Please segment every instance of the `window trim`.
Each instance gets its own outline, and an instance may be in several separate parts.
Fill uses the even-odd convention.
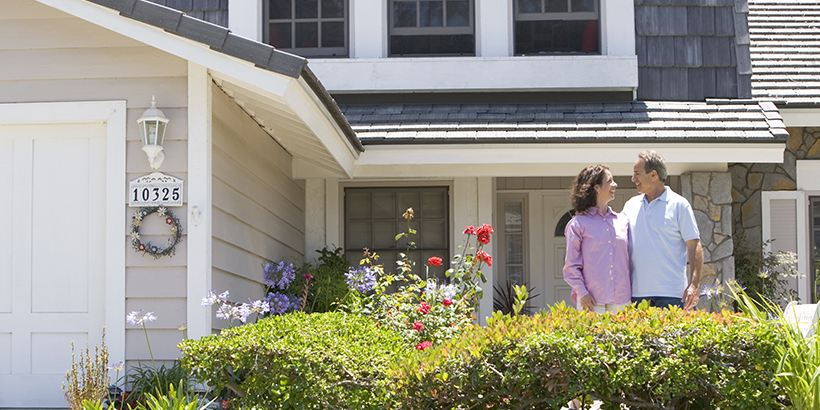
[[[305,57],[340,58],[347,58],[350,54],[350,6],[351,0],[343,0],[343,5],[344,17],[321,18],[321,0],[317,0],[317,12],[319,16],[312,18],[295,18],[297,0],[291,0],[291,19],[270,19],[270,4],[271,0],[264,0],[262,13],[263,25],[262,29],[263,43],[270,45],[270,25],[274,23],[291,23],[291,45],[296,41],[296,34],[295,32],[297,23],[317,23],[317,41],[320,46],[313,48],[296,47],[290,48],[278,48],[279,50]],[[322,41],[322,22],[343,22],[344,26],[344,47],[321,47]]]
[[[594,11],[590,12],[589,11],[575,12],[570,11],[564,12],[549,12],[527,13],[519,12],[519,4],[520,0],[513,0],[511,44],[513,55],[520,56],[566,55],[577,55],[581,56],[590,55],[605,55],[604,51],[606,39],[604,31],[604,24],[601,9],[601,0],[594,0]],[[540,53],[540,52],[519,53],[516,49],[517,40],[516,36],[517,24],[521,22],[562,21],[585,21],[595,20],[598,24],[598,50],[595,52],[573,51],[561,51]],[[567,10],[571,10],[571,6],[572,0],[567,0]],[[544,0],[542,0],[542,11],[544,6]]]

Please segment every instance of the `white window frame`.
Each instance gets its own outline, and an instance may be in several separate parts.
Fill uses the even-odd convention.
[[[798,271],[805,276],[798,279],[798,296],[802,302],[810,300],[810,278],[809,272],[810,248],[811,242],[809,236],[809,209],[808,196],[820,196],[820,191],[762,191],[761,196],[762,239],[768,239],[772,237],[771,200],[794,200],[796,208],[797,245],[798,263]],[[767,244],[765,250],[771,252],[771,244]]]
[[[270,24],[277,23],[291,23],[291,44],[293,45],[296,40],[296,24],[301,23],[317,23],[317,42],[319,46],[314,48],[302,48],[296,47],[284,48],[280,48],[280,50],[305,57],[314,57],[345,58],[349,56],[350,44],[350,0],[343,0],[344,4],[343,7],[344,13],[344,17],[333,17],[325,18],[321,16],[321,0],[317,0],[317,10],[318,16],[314,18],[298,18],[295,16],[296,10],[296,3],[300,0],[291,0],[291,19],[270,19],[270,0],[265,0],[262,15],[264,23],[262,28],[263,34],[263,42],[269,44],[270,38]],[[322,47],[322,22],[343,22],[344,26],[344,47]]]
[[[584,53],[580,55],[604,55],[606,48],[606,35],[604,35],[605,24],[602,17],[601,8],[601,2],[606,0],[594,0],[594,11],[574,12],[570,11],[564,12],[549,12],[527,13],[520,12],[519,4],[520,0],[514,0],[513,22],[512,26],[511,43],[512,52],[515,53],[516,33],[515,25],[519,22],[540,21],[562,21],[585,20],[596,20],[599,26],[598,33],[598,52]],[[572,0],[566,0],[567,4],[567,10],[571,10],[572,4]],[[541,10],[545,9],[545,0],[541,0]],[[549,53],[550,54],[561,55],[568,53],[562,52]]]

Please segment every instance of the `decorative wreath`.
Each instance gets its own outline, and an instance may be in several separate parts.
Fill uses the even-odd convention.
[[[182,235],[182,230],[179,219],[167,208],[161,206],[159,207],[147,207],[138,209],[132,217],[131,234],[130,232],[132,247],[138,252],[148,253],[156,259],[168,255],[173,255],[175,251],[175,246],[181,241]],[[161,217],[165,217],[166,224],[170,225],[171,237],[167,239],[164,249],[150,243],[145,244],[140,241],[140,227],[144,219],[154,213]]]

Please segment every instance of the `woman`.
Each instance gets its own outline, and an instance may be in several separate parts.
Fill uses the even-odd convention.
[[[631,301],[631,287],[629,269],[628,242],[628,225],[626,217],[614,212],[607,204],[613,200],[617,186],[609,169],[605,164],[587,166],[574,180],[569,195],[577,215],[566,225],[565,232],[567,244],[565,263],[563,270],[564,279],[572,288],[572,300],[580,311],[584,309],[600,313],[616,311]]]

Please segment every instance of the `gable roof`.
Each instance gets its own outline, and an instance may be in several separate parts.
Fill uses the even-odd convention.
[[[403,104],[383,105],[342,105],[342,109],[364,145],[396,144],[465,143],[607,143],[612,142],[721,143],[753,142],[782,144],[788,135],[777,107],[772,103],[749,100],[708,100],[704,102],[643,102],[560,104]]]
[[[815,0],[749,0],[749,24],[751,43],[750,49],[753,68],[752,83],[754,99],[770,100],[780,105],[795,107],[802,106],[813,106],[820,103],[820,4]]]
[[[246,64],[240,65],[222,60],[214,62],[214,70],[223,75],[217,82],[227,79],[235,84],[244,83],[244,87],[252,94],[276,89],[277,85],[271,85],[271,77],[259,76],[248,68],[275,73],[298,81],[314,95],[305,97],[314,99],[326,111],[338,133],[344,136],[347,145],[356,153],[363,152],[363,147],[333,99],[308,67],[307,59],[277,50],[273,47],[233,34],[227,28],[189,16],[180,11],[144,0],[80,0],[68,2],[64,0],[37,0],[43,3],[132,37],[138,40],[193,61],[197,60],[213,62],[213,58],[200,52],[201,48],[235,58]],[[169,44],[168,38],[131,27],[128,33],[123,33],[124,25],[109,18],[107,13],[101,14],[87,8],[81,7],[81,3],[92,3],[118,12],[121,17],[140,22],[162,30],[166,33],[199,44],[200,48],[191,48],[179,43]],[[279,95],[283,92],[281,88],[267,96]]]

